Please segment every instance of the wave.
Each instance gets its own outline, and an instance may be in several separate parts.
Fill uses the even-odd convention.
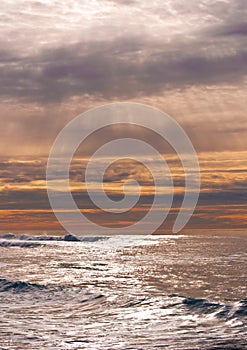
[[[19,234],[8,233],[0,235],[0,240],[6,240],[4,241],[0,242],[0,246],[8,247],[9,246],[17,246],[26,247],[30,246],[31,248],[31,245],[26,244],[22,244],[15,242],[11,244],[8,244],[7,241],[15,240],[18,241],[53,241],[60,242],[58,241],[69,242],[96,242],[102,240],[108,239],[110,237],[102,236],[90,236],[78,237],[70,233],[68,233],[63,236],[58,236],[42,235],[38,236],[34,235],[35,236],[24,234]]]
[[[4,279],[0,279],[0,292],[4,292],[13,291],[17,293],[20,292],[31,292],[35,290],[43,290],[47,288],[45,285],[42,285],[34,283],[29,283],[21,281],[11,281]]]
[[[63,303],[67,304],[68,303],[74,302],[80,305],[80,310],[85,311],[97,309],[98,305],[105,303],[105,297],[103,294],[95,292],[95,293],[90,291],[85,287],[65,285],[46,285],[21,281],[12,281],[5,279],[0,279],[0,293],[5,293],[5,300],[11,301],[14,296],[14,303],[22,302],[24,301],[27,303],[37,303],[41,302],[43,305],[47,303],[51,303],[54,305]]]
[[[176,304],[172,304],[184,309],[185,312],[190,313],[196,313],[202,315],[209,315],[209,314],[213,315],[217,318],[231,319],[236,318],[247,317],[247,298],[243,299],[232,304],[228,304],[213,302],[211,302],[206,299],[187,297],[182,297],[175,294],[169,296],[170,298],[178,300]]]
[[[7,241],[0,241],[0,247],[6,247],[4,248],[13,247],[28,248],[32,248],[41,246],[41,244],[40,243],[30,242],[21,242],[13,241],[15,242]]]
[[[204,299],[179,296],[175,294],[162,297],[162,300],[150,298],[131,298],[122,304],[116,298],[111,307],[116,308],[145,308],[151,306],[162,309],[166,309],[171,316],[181,314],[186,315],[190,315],[194,314],[204,318],[211,316],[217,319],[221,319],[225,321],[236,319],[240,319],[243,321],[247,316],[247,299],[243,299],[239,301],[228,304],[213,302]],[[52,301],[59,300],[59,303],[73,300],[81,305],[82,310],[94,309],[98,305],[107,303],[107,297],[100,293],[88,291],[85,287],[69,285],[46,285],[21,281],[10,281],[6,279],[0,279],[0,293],[14,293],[15,297],[18,293],[22,295],[21,299],[22,301],[25,294],[27,300],[34,301]],[[159,304],[163,301],[163,305]]]

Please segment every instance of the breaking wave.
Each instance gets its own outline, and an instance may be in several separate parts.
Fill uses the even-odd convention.
[[[8,233],[0,235],[0,246],[5,247],[28,247],[30,248],[40,246],[41,244],[36,242],[54,241],[57,242],[63,241],[64,242],[91,242],[91,243],[99,241],[108,239],[108,237],[104,236],[90,236],[78,237],[69,233],[68,233],[63,236],[55,236],[45,235],[35,236],[24,234],[19,234]],[[32,241],[32,243],[29,242]]]
[[[146,298],[136,299],[132,299],[122,303],[120,300],[115,299],[111,306],[114,307],[128,308],[149,307],[154,304],[157,308],[170,310],[169,315],[175,315],[181,312],[186,315],[198,314],[198,315],[207,317],[210,314],[216,318],[220,319],[231,320],[235,318],[239,319],[247,317],[247,298],[230,304],[228,304],[213,302],[203,299],[179,296],[175,294],[163,296],[164,305],[160,305],[161,300],[155,300]],[[30,283],[22,281],[11,281],[4,279],[0,279],[0,293],[11,292],[17,294],[23,293],[30,294],[35,293],[36,297],[35,299],[37,302],[37,291],[40,299],[47,295],[52,298],[57,298],[61,301],[73,298],[74,301],[82,303],[91,302],[95,303],[95,300],[105,303],[106,297],[99,293],[90,292],[84,287],[69,285],[45,285],[34,283]]]

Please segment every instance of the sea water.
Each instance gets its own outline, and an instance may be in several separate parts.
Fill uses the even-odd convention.
[[[181,235],[89,237],[78,238],[71,236],[35,236],[30,233],[23,235],[4,234],[0,236],[0,349],[91,349],[95,350],[126,349],[141,349],[145,350],[158,349],[247,349],[247,296],[246,292],[247,250],[247,233],[242,230],[222,231],[198,231]]]

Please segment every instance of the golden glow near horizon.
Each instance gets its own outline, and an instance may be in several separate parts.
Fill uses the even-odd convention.
[[[244,227],[247,223],[247,203],[240,199],[245,187],[247,170],[244,166],[244,162],[247,156],[247,151],[241,152],[216,152],[200,153],[199,158],[201,169],[201,194],[197,209],[193,216],[192,227],[204,227],[205,223],[210,227],[219,227],[223,223],[235,227]],[[17,160],[8,161],[8,167],[14,167],[7,177],[7,171],[4,178],[0,178],[0,193],[7,201],[1,206],[0,215],[2,226],[17,229],[20,223],[26,227],[38,228],[39,226],[44,229],[46,225],[52,229],[60,228],[49,206],[46,196],[46,184],[45,179],[32,180],[40,174],[41,168],[44,176],[45,162],[39,162],[37,168],[32,166],[38,162],[27,159]],[[76,158],[72,164],[73,174],[70,187],[83,213],[92,215],[101,223],[105,224],[111,221],[109,217],[102,216],[101,210],[93,207],[86,195],[86,187],[80,170],[86,166],[86,159]],[[138,180],[138,173],[140,176],[139,164],[129,163],[130,175],[126,172],[126,160],[123,164],[119,163],[118,172],[114,171],[106,173],[106,182],[104,188],[107,194],[117,198],[122,196],[124,182],[132,177]],[[132,209],[134,215],[144,215],[150,208],[150,202],[154,193],[153,183],[149,173],[141,173],[140,181],[142,197],[150,198]],[[171,168],[175,185],[175,197],[183,198],[184,190],[184,176],[182,167],[177,161],[176,156],[171,154],[164,156]],[[89,184],[96,193],[101,185],[95,181]],[[162,188],[157,190],[159,195],[164,195],[169,192],[170,188]],[[135,219],[126,217],[121,224],[134,223]],[[179,210],[179,205],[175,202],[172,209],[174,216]],[[21,166],[22,170],[22,178],[18,174],[17,168]],[[134,194],[138,192],[134,186],[129,189]],[[163,208],[155,208],[156,211],[165,210],[165,196]],[[153,166],[160,167],[154,162]],[[118,219],[118,225],[122,222]],[[121,177],[124,170],[125,174]]]

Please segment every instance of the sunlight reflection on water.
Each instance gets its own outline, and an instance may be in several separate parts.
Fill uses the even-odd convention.
[[[0,293],[1,313],[0,317],[1,345],[4,349],[111,349],[152,349],[156,347],[167,349],[208,349],[223,343],[233,347],[237,344],[241,349],[246,347],[245,334],[247,330],[246,321],[247,306],[246,295],[246,257],[247,237],[214,235],[208,236],[182,236],[127,237],[117,236],[93,242],[83,242],[43,241],[40,246],[31,248],[9,247],[0,247],[1,267]]]

